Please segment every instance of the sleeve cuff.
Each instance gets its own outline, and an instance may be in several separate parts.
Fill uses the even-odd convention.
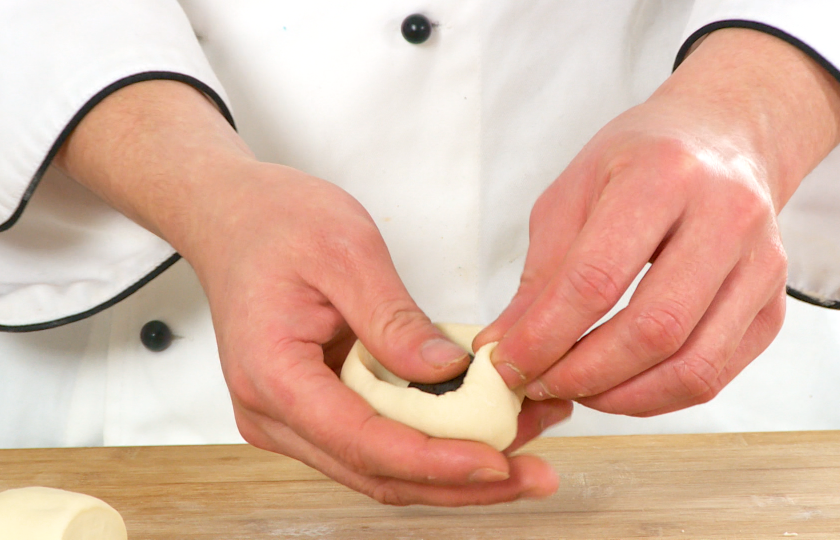
[[[4,99],[0,101],[0,232],[0,331],[24,331],[44,329],[79,320],[104,309],[125,298],[173,264],[179,257],[167,243],[146,231],[49,166],[59,148],[85,115],[108,95],[128,85],[145,80],[166,79],[184,82],[203,92],[233,125],[225,93],[206,59],[186,17],[176,0],[128,0],[103,4],[97,0],[80,0],[70,3],[47,0],[28,0],[25,7],[14,3],[0,7],[0,17],[9,23],[0,37],[0,49],[19,51],[0,59],[0,84],[4,89]]]
[[[12,227],[19,219],[43,176],[67,138],[86,115],[91,110],[99,103],[109,95],[125,87],[135,83],[151,80],[173,80],[187,84],[202,92],[213,101],[230,124],[235,127],[235,122],[227,105],[219,93],[210,86],[201,81],[183,73],[153,71],[131,75],[110,84],[98,92],[76,112],[52,144],[20,197],[18,205],[13,211],[6,210],[7,219],[0,224],[0,233]]]

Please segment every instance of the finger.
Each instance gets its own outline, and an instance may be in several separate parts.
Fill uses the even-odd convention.
[[[740,245],[722,246],[718,239],[717,231],[699,224],[680,228],[669,241],[639,284],[627,307],[583,338],[559,362],[526,386],[526,395],[532,399],[552,397],[575,399],[605,392],[671,356],[683,345],[714,299],[726,277],[739,260]]]
[[[512,501],[525,498],[534,499],[546,498],[555,493],[559,485],[559,478],[553,468],[547,463],[536,456],[524,454],[510,457],[510,478],[504,481],[488,484],[473,484],[466,486],[441,486],[417,485],[403,494],[402,486],[385,484],[378,486],[378,490],[387,489],[386,493],[391,493],[391,497],[386,497],[386,502],[402,505],[411,504],[433,504],[445,506],[486,505]]]
[[[514,387],[532,380],[556,361],[596,322],[617,302],[668,234],[679,215],[680,202],[664,205],[656,203],[661,198],[650,190],[657,183],[647,181],[652,172],[624,171],[607,186],[593,213],[574,242],[560,266],[519,319],[510,328],[494,350],[492,360],[509,386]]]
[[[558,482],[556,475],[549,465],[533,456],[518,456],[509,460],[510,477],[504,481],[485,483],[473,483],[454,486],[436,485],[431,477],[426,484],[384,477],[365,475],[348,468],[343,464],[299,436],[285,425],[262,415],[244,412],[239,414],[237,420],[250,443],[260,448],[290,456],[322,472],[331,478],[382,503],[394,505],[423,504],[442,506],[459,506],[479,504],[491,504],[510,501],[525,497],[545,497],[556,491]]]
[[[505,478],[509,473],[504,456],[487,445],[469,441],[434,439],[404,425],[380,416],[359,396],[342,383],[335,374],[321,359],[321,349],[319,344],[292,342],[275,351],[276,362],[252,383],[258,388],[253,395],[244,397],[241,392],[236,394],[241,406],[252,411],[258,411],[287,425],[310,443],[320,448],[350,469],[367,475],[392,477],[424,483],[431,476],[441,483],[463,484],[479,475],[489,478]]]
[[[414,302],[398,275],[379,232],[372,223],[359,228],[355,235],[351,249],[343,242],[324,251],[333,254],[328,257],[329,263],[319,266],[320,273],[313,285],[327,296],[366,347],[385,367],[398,376],[413,382],[432,383],[447,380],[463,372],[470,363],[467,351],[452,342],[436,327]]]
[[[245,341],[266,347],[255,355],[267,360],[249,363],[223,362],[225,374],[231,393],[243,408],[270,416],[290,426],[301,436],[350,468],[371,474],[422,481],[431,473],[449,483],[464,483],[479,470],[494,471],[497,478],[508,475],[506,458],[487,445],[457,441],[432,440],[418,432],[401,424],[379,417],[365,401],[341,382],[329,366],[324,363],[322,344],[331,339],[341,340],[342,333],[339,313],[320,293],[306,287],[294,287],[285,282],[265,287],[260,297],[242,303],[243,313],[234,314],[243,320],[264,320],[265,327],[248,326],[253,335]],[[254,355],[252,350],[238,351],[243,343],[230,340],[224,350],[235,357]],[[270,314],[260,313],[264,310],[271,310]]]
[[[572,413],[573,405],[571,401],[563,400],[553,400],[533,401],[526,399],[523,403],[521,412],[518,418],[518,427],[516,437],[504,452],[510,454],[517,450],[528,442],[537,437],[548,428],[567,419]]]
[[[674,401],[663,406],[634,414],[639,417],[649,417],[676,411],[707,402],[713,398],[770,345],[780,328],[784,317],[785,305],[785,294],[781,293],[773,302],[760,312],[748,329],[732,356],[728,360],[715,381],[708,385],[708,390],[687,399]]]
[[[588,211],[586,202],[588,198],[579,193],[581,186],[589,184],[580,178],[584,173],[578,161],[573,161],[554,183],[539,197],[532,210],[529,225],[529,245],[518,290],[509,304],[495,320],[478,334],[473,343],[473,350],[477,350],[487,343],[500,341],[509,328],[522,316],[560,265],[566,253],[585,222]]]
[[[648,415],[654,412],[676,410],[712,399],[734,376],[767,347],[780,329],[784,316],[784,287],[778,278],[773,280],[775,286],[755,288],[748,294],[757,275],[744,269],[752,264],[738,266],[727,281],[707,313],[685,345],[675,355],[628,381],[602,394],[581,400],[582,404],[602,411],[633,415]]]

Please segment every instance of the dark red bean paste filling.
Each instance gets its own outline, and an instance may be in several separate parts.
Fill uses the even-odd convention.
[[[462,386],[462,385],[467,372],[466,369],[463,373],[449,380],[443,382],[426,384],[422,383],[411,382],[408,386],[411,388],[415,388],[423,392],[437,395],[441,395],[456,390]],[[474,355],[470,355],[470,364],[474,359]]]

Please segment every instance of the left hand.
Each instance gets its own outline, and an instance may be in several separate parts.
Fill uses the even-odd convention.
[[[837,82],[801,52],[778,39],[754,31],[732,29],[713,32],[649,100],[618,117],[599,132],[537,201],[531,216],[531,241],[519,290],[506,311],[476,339],[476,345],[501,340],[492,359],[510,387],[523,385],[530,399],[571,398],[602,411],[641,416],[660,414],[710,400],[773,340],[784,318],[786,261],[775,217],[803,178],[838,142],[840,99]],[[624,310],[582,338],[618,301],[647,263],[653,263]]]
[[[338,481],[384,503],[446,505],[488,504],[528,497],[547,497],[557,489],[558,480],[550,465],[534,455],[509,456],[478,442],[432,438],[380,415],[338,379],[337,373],[356,336],[394,373],[409,380],[432,382],[448,379],[467,368],[467,352],[448,342],[414,303],[397,274],[378,229],[361,204],[337,186],[288,167],[258,162],[245,144],[203,95],[181,82],[156,80],[128,85],[105,98],[89,112],[63,146],[55,164],[147,229],[168,240],[192,265],[206,292],[238,427],[244,438],[255,446],[299,459]],[[560,399],[526,403],[519,418],[519,433],[508,453],[571,413],[571,404]]]

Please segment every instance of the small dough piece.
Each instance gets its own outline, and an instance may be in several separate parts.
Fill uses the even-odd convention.
[[[127,532],[123,519],[115,509],[101,500],[91,496],[58,489],[43,487],[27,487],[0,492],[0,540],[127,540]]]
[[[359,394],[381,415],[405,424],[433,437],[461,439],[484,442],[499,450],[505,449],[515,438],[517,431],[517,420],[523,396],[509,390],[490,360],[490,354],[497,343],[486,344],[477,351],[460,388],[440,395],[431,394],[407,386],[411,384],[389,372],[357,341],[351,350],[342,368],[341,378],[344,383]],[[454,342],[470,351],[473,338],[481,330],[480,326],[457,324],[439,324],[439,328]]]

